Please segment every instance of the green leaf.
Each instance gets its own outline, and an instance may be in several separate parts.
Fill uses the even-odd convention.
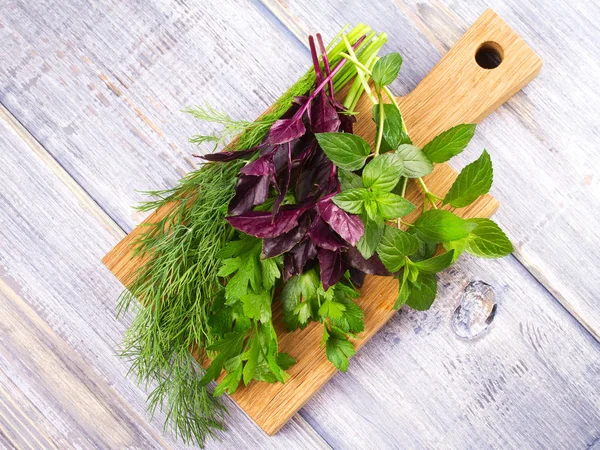
[[[248,358],[245,365],[243,369],[243,380],[245,385],[248,385],[254,376],[258,362],[258,359],[260,351],[260,342],[257,336],[254,336],[251,341],[250,346],[248,353]]]
[[[339,319],[343,316],[343,314],[346,309],[345,305],[331,300],[329,300],[324,302],[321,306],[318,311],[320,316],[324,318],[328,318]]]
[[[363,220],[365,227],[365,231],[356,246],[360,253],[365,259],[369,259],[375,252],[383,234],[384,228],[384,222],[382,218],[377,218],[374,220],[364,217]]]
[[[413,284],[408,298],[406,304],[412,308],[421,311],[429,309],[435,299],[437,292],[437,280],[435,275],[431,274],[423,274],[418,276],[420,282],[418,286]]]
[[[271,311],[272,295],[270,291],[263,290],[259,293],[249,293],[241,297],[241,302],[242,300],[244,314],[252,319],[260,320],[263,323],[267,322],[271,320]]]
[[[395,303],[393,307],[394,309],[398,309],[404,305],[407,301],[410,294],[410,285],[408,281],[408,270],[404,269],[402,278],[399,282],[399,289],[397,298]]]
[[[449,251],[453,249],[453,262],[455,262],[458,258],[465,250],[467,246],[468,242],[470,238],[470,234],[464,238],[457,240],[449,242],[444,242],[443,245],[445,249]]]
[[[364,186],[371,189],[389,192],[398,184],[403,170],[403,163],[396,154],[390,153],[378,156],[372,159],[365,167],[362,174],[362,178]]]
[[[277,354],[276,359],[277,365],[283,370],[287,370],[296,363],[296,359],[287,353],[283,352]]]
[[[357,304],[343,292],[343,289],[338,289],[343,284],[339,283],[336,286],[336,301],[345,305],[346,308],[342,315],[339,319],[330,319],[330,322],[344,331],[344,332],[359,333],[364,330],[363,312]],[[348,288],[352,290],[353,296],[357,293],[353,288]]]
[[[489,192],[493,179],[493,172],[491,159],[489,153],[484,150],[480,158],[466,166],[457,177],[444,199],[444,204],[449,204],[454,207],[460,208],[468,205],[475,201],[479,196]]]
[[[451,250],[438,256],[418,262],[411,263],[412,265],[418,269],[420,273],[433,274],[441,271],[445,269],[451,265],[454,259],[454,250]]]
[[[507,236],[497,224],[491,220],[486,218],[474,218],[467,221],[478,225],[469,235],[466,247],[466,251],[477,256],[487,258],[499,258],[512,253],[513,247]]]
[[[214,391],[214,396],[218,397],[227,391],[230,395],[234,393],[237,389],[241,380],[242,376],[242,366],[240,358],[235,358],[235,363],[231,365],[226,376],[222,380],[217,386]]]
[[[419,239],[419,247],[415,253],[409,255],[409,259],[414,262],[422,261],[430,258],[434,256],[436,252],[438,247],[438,243],[432,243],[423,241]],[[416,234],[414,227],[411,227],[406,231],[411,234]]]
[[[379,216],[378,207],[378,203],[374,198],[370,198],[364,202],[364,208],[366,212],[369,219],[372,220],[376,220],[380,218]]]
[[[364,201],[370,199],[371,196],[368,190],[364,188],[353,188],[341,192],[332,199],[335,204],[346,212],[353,214],[361,214],[364,210]]]
[[[443,132],[437,136],[424,147],[423,151],[432,162],[437,163],[441,163],[447,161],[464,150],[469,143],[474,134],[476,126],[475,124],[461,124]]]
[[[337,166],[345,170],[355,171],[360,169],[364,166],[366,159],[370,152],[370,148],[367,142],[362,138],[353,134],[341,133],[317,133],[315,135],[321,148],[322,148],[328,158]]]
[[[331,330],[326,341],[326,354],[328,358],[336,368],[344,372],[347,372],[348,366],[349,358],[353,356],[356,352],[353,345],[348,340],[345,335],[335,330]]]
[[[280,277],[280,272],[276,260],[272,258],[260,260],[261,265],[262,279],[262,285],[265,290],[271,290],[275,285],[276,280]]]
[[[347,190],[354,188],[362,188],[364,187],[362,179],[359,175],[353,174],[355,173],[342,169],[338,169],[338,177],[342,191]]]
[[[426,242],[437,243],[452,241],[464,238],[474,229],[478,226],[476,224],[465,220],[448,211],[442,210],[430,210],[421,214],[413,224],[417,234],[420,239]]]
[[[395,153],[398,155],[404,166],[402,175],[409,178],[418,178],[427,175],[433,171],[433,165],[424,153],[416,146],[409,144],[404,144],[399,146]]]
[[[392,83],[397,77],[402,64],[402,58],[399,53],[389,53],[378,60],[375,64],[372,70],[372,77],[374,82],[380,87],[386,86]]]
[[[222,277],[226,277],[236,272],[240,268],[242,261],[240,257],[234,258],[228,258],[223,260],[220,268],[216,276]]]
[[[385,230],[377,250],[378,255],[385,266],[390,272],[397,272],[405,263],[407,256],[413,253],[418,249],[419,243],[418,239],[410,234],[396,228],[386,225]]]
[[[397,107],[392,104],[384,104],[384,123],[382,145],[382,150],[385,151],[396,150],[401,144],[412,144],[411,139],[402,127],[402,117]],[[379,105],[374,105],[372,113],[374,122],[379,126]]]
[[[377,202],[378,214],[380,216],[385,220],[395,219],[397,218],[404,217],[415,209],[415,205],[414,205],[403,197],[389,192],[380,191],[382,192],[375,192],[375,201]]]

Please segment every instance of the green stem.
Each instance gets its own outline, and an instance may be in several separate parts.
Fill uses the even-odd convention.
[[[383,136],[384,123],[385,115],[384,105],[382,100],[381,92],[377,92],[378,100],[379,117],[379,121],[377,133],[377,137],[374,155],[377,156],[379,155],[381,145]]]
[[[365,74],[370,76],[370,72],[368,68],[363,64],[359,61],[352,47],[348,41],[343,37],[344,41],[346,44],[348,53],[340,53],[340,56],[351,62],[355,65],[356,69],[357,75],[365,91],[373,103],[376,103],[375,97],[374,97],[366,79]]]
[[[436,199],[439,199],[439,197],[432,193],[427,187],[425,183],[421,177],[420,178],[419,176],[418,181],[422,188],[424,192],[425,198],[430,203],[433,208],[434,209],[438,209],[436,203],[435,204]]]
[[[402,182],[401,195],[403,197],[405,197],[407,188],[408,180],[408,178],[406,177],[404,177]]]

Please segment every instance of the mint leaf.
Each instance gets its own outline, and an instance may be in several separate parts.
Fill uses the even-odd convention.
[[[364,186],[361,177],[349,171],[342,169],[338,168],[338,177],[342,191],[347,190],[354,188],[363,188]]]
[[[379,218],[378,205],[377,201],[371,197],[367,200],[364,203],[364,207],[367,214],[368,218],[372,220],[376,220]],[[371,194],[373,193],[368,193]]]
[[[397,272],[405,263],[407,256],[413,253],[418,249],[419,243],[418,239],[412,235],[396,228],[386,225],[385,229],[377,250],[378,255],[386,268],[391,272]]]
[[[348,368],[349,358],[353,356],[356,352],[353,345],[348,340],[344,334],[334,329],[330,329],[326,341],[326,354],[328,358],[336,368],[344,372],[346,372]]]
[[[474,229],[478,226],[476,224],[465,220],[448,211],[442,210],[430,210],[421,214],[413,224],[418,237],[424,241],[432,243],[438,243],[452,241],[464,238]]]
[[[464,252],[466,248],[471,235],[470,234],[465,237],[461,239],[449,242],[444,242],[443,245],[445,249],[449,251],[452,250],[454,251],[453,258],[453,262],[457,260],[460,255]]]
[[[488,192],[492,184],[493,176],[492,162],[488,152],[484,150],[481,156],[475,161],[464,167],[452,185],[444,200],[444,204],[449,204],[454,207],[460,208],[469,205],[480,196]]]
[[[377,203],[378,213],[384,220],[388,220],[403,217],[410,213],[415,209],[415,205],[414,205],[403,197],[389,192],[380,191],[382,192],[375,192],[375,200]]]
[[[466,251],[477,256],[487,258],[497,258],[505,256],[509,254],[513,251],[513,247],[510,241],[500,227],[496,223],[489,219],[483,218],[474,218],[467,221],[478,225],[470,234],[466,246]]]
[[[430,161],[437,163],[441,163],[447,161],[464,150],[469,143],[474,134],[476,125],[474,124],[461,124],[443,132],[437,136],[424,147],[423,151]]]
[[[372,159],[365,167],[362,174],[362,178],[364,186],[373,190],[390,191],[397,185],[403,170],[403,164],[396,154],[390,153],[378,156]]]
[[[375,64],[372,70],[372,79],[379,87],[383,87],[392,83],[397,77],[402,64],[402,58],[399,53],[389,53],[379,59]]]
[[[394,309],[398,309],[406,303],[410,294],[410,285],[408,281],[408,270],[404,270],[402,278],[399,283],[399,287],[398,296],[395,303],[393,307]]]
[[[385,151],[396,150],[401,144],[413,144],[407,133],[403,130],[402,123],[402,117],[397,107],[391,104],[384,104],[384,121],[382,145],[382,150]],[[379,127],[379,105],[374,105],[372,111],[373,119]]]
[[[340,192],[342,193],[336,195],[332,200],[336,205],[345,211],[352,214],[361,214],[364,210],[364,205],[365,201],[370,199],[371,196],[368,190],[364,188],[353,188]]]
[[[364,139],[352,134],[335,133],[317,133],[315,135],[320,146],[330,160],[337,166],[343,169],[353,171],[361,169],[364,166],[366,159],[370,152],[370,148],[368,144]]]
[[[454,250],[451,250],[447,252],[435,257],[418,262],[411,263],[412,265],[418,269],[420,273],[430,274],[434,274],[443,270],[450,266],[453,262]]]
[[[423,311],[429,309],[435,299],[437,292],[437,280],[435,275],[429,274],[419,274],[419,282],[413,284],[406,302],[407,305],[416,310]]]
[[[427,175],[433,171],[433,165],[420,148],[410,144],[404,144],[399,146],[396,152],[395,152],[403,163],[404,167],[402,175],[409,178],[418,178]]]
[[[365,259],[369,259],[375,252],[383,234],[384,228],[384,222],[382,218],[377,218],[374,220],[364,217],[363,222],[365,226],[365,232],[358,242],[356,247]]]

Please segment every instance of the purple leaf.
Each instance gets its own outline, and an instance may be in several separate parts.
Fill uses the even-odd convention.
[[[238,159],[255,152],[261,148],[261,146],[257,146],[246,150],[234,151],[226,151],[215,153],[206,154],[200,157],[206,160],[216,162],[223,162],[232,161]]]
[[[298,226],[287,232],[273,238],[265,238],[262,243],[262,258],[271,258],[282,254],[289,251],[305,237],[309,225],[310,219],[308,212],[302,216],[302,217]]]
[[[337,283],[341,278],[345,270],[345,264],[343,264],[340,251],[332,251],[324,249],[318,249],[318,257],[320,268],[320,276],[325,292],[331,286]]]
[[[312,133],[337,132],[341,123],[337,112],[323,91],[311,104],[309,110],[310,125]]]
[[[273,238],[289,231],[298,225],[298,220],[300,216],[309,207],[303,206],[283,209],[273,218],[271,212],[255,211],[249,211],[239,215],[226,217],[226,220],[235,228],[247,234],[260,238]]]
[[[348,265],[368,274],[386,276],[391,274],[385,267],[377,255],[376,253],[368,259],[365,259],[355,247],[350,247],[347,251],[343,253],[343,259]]]
[[[365,273],[358,269],[354,267],[349,267],[348,269],[350,276],[350,280],[355,287],[357,288],[361,288],[364,282],[366,275]]]
[[[317,209],[319,214],[331,227],[335,231],[344,239],[352,245],[355,246],[364,233],[364,224],[358,216],[348,214],[334,204],[331,200],[332,195],[326,197],[317,203]]]
[[[305,239],[298,244],[290,251],[284,255],[284,280],[286,280],[293,275],[302,273],[307,266],[307,264],[317,256],[317,248],[312,241]]]
[[[317,216],[311,225],[308,231],[308,235],[313,242],[318,246],[327,250],[336,251],[346,247],[347,245],[327,224],[320,216]]]
[[[291,156],[291,152],[290,143],[286,143],[288,144],[284,146],[287,147],[287,167],[283,169],[284,173],[282,182],[279,187],[279,191],[277,196],[274,202],[272,214],[275,216],[279,210],[280,206],[286,195],[288,191],[290,182],[292,165]]]
[[[246,175],[259,176],[265,176],[269,177],[275,175],[275,167],[273,161],[273,153],[269,153],[260,157],[254,161],[241,168],[240,172]]]
[[[270,181],[269,177],[263,177],[242,175],[238,181],[235,190],[235,194],[229,203],[228,208],[228,213],[231,215],[237,215],[245,213],[251,210],[256,205],[264,203],[268,197]]]
[[[272,126],[269,133],[269,143],[273,145],[286,143],[298,138],[306,133],[306,129],[302,120],[302,116],[296,117],[296,115],[289,119],[281,119],[276,121]]]
[[[304,163],[300,171],[295,189],[296,197],[298,201],[303,201],[311,196],[318,197],[322,195],[337,191],[339,187],[339,182],[333,172],[335,167],[319,147],[314,152]]]

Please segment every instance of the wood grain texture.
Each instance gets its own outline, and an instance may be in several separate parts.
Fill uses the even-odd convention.
[[[100,210],[51,158],[40,156],[44,151],[4,110],[0,108],[0,146],[2,150],[0,210],[0,244],[0,306],[2,310],[0,349],[0,433],[19,449],[26,442],[37,448],[45,448],[46,444],[37,446],[34,441],[53,443],[59,448],[186,448],[171,436],[163,436],[162,425],[165,416],[160,413],[151,422],[145,413],[146,393],[127,377],[129,364],[115,355],[126,324],[115,320],[114,302],[121,288],[98,260],[124,234],[109,218],[97,219]],[[239,448],[245,445],[257,448],[327,448],[327,444],[299,417],[295,417],[276,440],[267,438],[230,399],[225,399],[235,426],[218,441],[207,442],[207,448]]]
[[[476,22],[413,92],[401,99],[401,108],[412,138],[416,145],[422,146],[437,134],[460,123],[480,121],[539,73],[542,61],[510,28],[503,20],[489,9]],[[337,372],[327,359],[321,346],[322,329],[318,323],[299,331],[285,334],[282,319],[279,313],[280,350],[293,356],[298,362],[289,370],[290,378],[285,384],[254,383],[237,391],[231,398],[270,436],[275,433]],[[397,295],[397,281],[388,277],[369,278],[361,290],[361,298],[356,302],[364,312],[365,330],[355,343],[359,349],[396,313],[392,307]],[[142,263],[142,258],[132,259],[132,244],[145,229],[145,225],[141,225],[104,257],[103,262],[126,286]],[[487,70],[478,66],[473,57],[480,45],[493,40],[503,48],[504,58],[498,70]],[[359,113],[355,132],[372,143],[375,135],[375,128],[371,118],[372,105],[365,95],[355,110]],[[442,195],[447,192],[457,174],[446,164],[441,164],[425,180],[430,189]],[[490,217],[498,207],[497,201],[489,196],[483,196],[471,205],[456,212],[463,217]],[[414,182],[407,193],[407,198],[415,204],[419,204],[422,194]],[[168,205],[144,222],[159,221],[172,207]]]
[[[124,327],[112,322],[112,310],[119,286],[95,261],[123,236],[109,231],[87,204],[98,203],[127,232],[144,218],[129,208],[143,197],[135,190],[170,187],[195,165],[188,156],[197,150],[185,142],[196,129],[195,122],[179,112],[183,106],[206,101],[241,118],[255,118],[311,64],[304,43],[308,30],[331,36],[345,22],[365,22],[389,33],[388,51],[401,51],[405,62],[400,79],[392,86],[397,94],[408,94],[489,4],[482,1],[379,1],[345,0],[266,2],[277,18],[255,2],[154,0],[125,2],[72,0],[56,3],[7,1],[0,6],[0,99],[50,153],[19,151],[0,180],[3,202],[0,212],[1,263],[13,286],[53,329],[143,418],[144,394],[124,379],[126,369],[106,348],[117,345]],[[444,276],[439,298],[431,312],[398,314],[352,359],[350,373],[336,375],[300,412],[335,448],[587,448],[596,448],[598,440],[597,346],[514,259],[491,262],[466,258]],[[531,0],[493,1],[493,6],[544,59],[546,66],[538,78],[481,125],[471,145],[457,161],[458,167],[475,158],[485,145],[495,161],[495,194],[503,203],[496,218],[516,241],[518,258],[591,330],[597,329],[598,243],[598,179],[592,170],[600,163],[596,149],[600,95],[596,88],[599,56],[596,2],[558,0],[542,5]],[[481,278],[494,286],[502,304],[490,332],[476,342],[458,341],[449,324],[464,283]],[[257,440],[252,423],[235,413],[228,423],[236,437],[227,434],[219,448],[233,448],[251,434],[250,445],[279,448],[316,446],[295,430],[310,431],[298,416],[272,440]],[[31,192],[19,192],[20,179],[41,181]],[[61,234],[48,227],[54,219],[68,225]],[[280,22],[293,29],[302,42],[291,40]],[[13,402],[27,404],[15,390],[8,390]],[[92,325],[107,343],[98,347]],[[13,219],[24,204],[33,210]],[[26,170],[11,170],[26,161]],[[1,445],[11,445],[0,432]],[[172,448],[182,446],[166,437]],[[160,416],[152,426],[160,430]],[[70,190],[80,184],[77,195]],[[35,260],[40,255],[50,263]]]

